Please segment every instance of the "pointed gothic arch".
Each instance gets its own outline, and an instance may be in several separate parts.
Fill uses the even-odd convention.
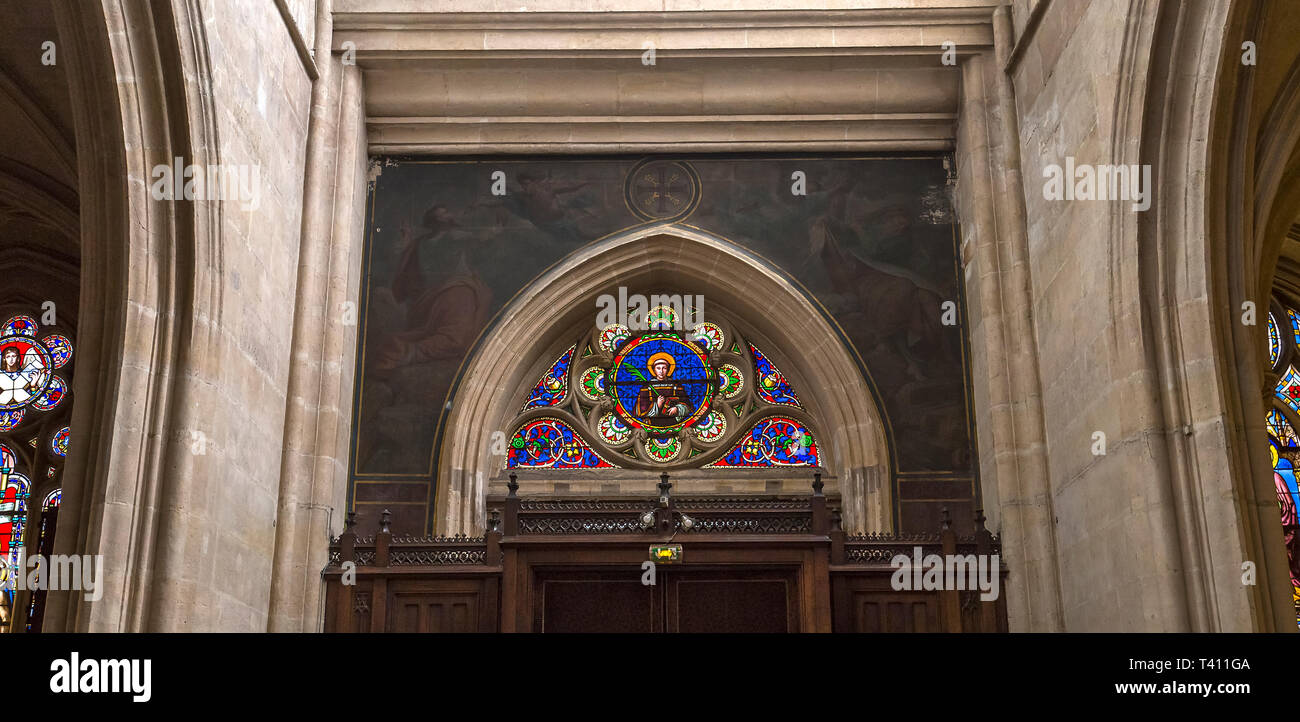
[[[166,629],[178,619],[156,611],[184,609],[194,591],[155,581],[179,578],[186,561],[183,543],[158,544],[194,518],[180,519],[177,511],[187,507],[200,457],[192,452],[193,435],[214,395],[180,371],[218,353],[222,340],[209,329],[220,326],[224,267],[220,202],[173,203],[152,196],[149,183],[156,165],[178,157],[200,166],[221,164],[207,42],[197,3],[103,6],[63,1],[54,5],[61,46],[77,50],[66,54],[71,92],[83,102],[74,105],[80,199],[81,285],[78,337],[83,370],[73,381],[72,441],[63,473],[62,529],[53,542],[55,554],[102,555],[107,570],[99,600],[92,605],[81,591],[55,590],[48,595],[44,620],[45,631],[137,631]]]
[[[716,308],[758,343],[800,392],[823,451],[828,493],[840,492],[846,530],[891,530],[894,525],[891,458],[887,421],[853,355],[833,325],[804,292],[764,260],[719,236],[691,227],[661,224],[639,228],[593,243],[555,265],[516,296],[498,316],[463,369],[458,394],[447,417],[437,475],[435,526],[440,533],[481,532],[484,526],[486,494],[504,491],[504,457],[493,453],[493,433],[506,434],[521,400],[581,328],[594,326],[598,296],[625,287],[632,293],[663,288],[705,296],[706,318]],[[718,470],[693,469],[674,472],[674,477],[696,492],[765,490],[768,483],[785,477],[802,490],[811,474],[806,470],[756,474],[727,472],[724,484]],[[604,485],[613,480],[624,493],[652,490],[658,471],[628,469],[601,475]],[[532,482],[524,475],[520,485],[538,483],[530,491],[554,490],[554,481]]]
[[[1130,14],[1129,83],[1118,99],[1115,137],[1139,140],[1115,143],[1115,163],[1150,164],[1159,189],[1150,214],[1116,214],[1114,237],[1122,239],[1111,254],[1115,292],[1112,310],[1120,337],[1142,338],[1139,348],[1158,376],[1155,392],[1141,400],[1158,424],[1158,460],[1171,482],[1158,490],[1166,522],[1175,532],[1157,553],[1182,570],[1173,599],[1184,628],[1196,631],[1295,631],[1295,615],[1265,426],[1265,410],[1273,389],[1262,370],[1267,366],[1266,321],[1270,292],[1285,231],[1300,209],[1300,187],[1295,173],[1300,151],[1293,122],[1300,98],[1300,60],[1268,69],[1286,80],[1262,92],[1274,92],[1270,101],[1257,108],[1257,81],[1263,69],[1242,62],[1243,42],[1261,40],[1267,28],[1280,26],[1266,3],[1218,1],[1192,4],[1136,4]],[[1240,584],[1243,561],[1257,565],[1259,584]],[[1256,311],[1256,324],[1242,320],[1248,301]],[[1269,65],[1267,51],[1259,63]]]

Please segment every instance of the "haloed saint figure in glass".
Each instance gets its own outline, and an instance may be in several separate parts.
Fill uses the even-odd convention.
[[[0,349],[0,405],[19,405],[24,404],[43,391],[45,369],[36,355],[32,354],[30,359],[24,362],[25,351],[18,344],[11,344]]]
[[[652,376],[639,392],[634,409],[636,416],[654,425],[669,425],[683,420],[693,412],[694,406],[684,386],[671,380],[676,364],[675,359],[669,353],[659,352],[649,358],[648,368]]]

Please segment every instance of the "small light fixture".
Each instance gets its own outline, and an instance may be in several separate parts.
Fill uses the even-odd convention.
[[[649,554],[651,562],[667,564],[676,563],[682,561],[683,551],[682,545],[678,544],[674,545],[657,545],[649,547]]]

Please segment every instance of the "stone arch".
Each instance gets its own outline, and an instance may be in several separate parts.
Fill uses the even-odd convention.
[[[829,460],[827,492],[841,492],[845,528],[855,531],[893,529],[892,469],[885,418],[853,358],[829,321],[799,289],[765,262],[724,239],[699,229],[653,224],[593,244],[564,259],[516,296],[500,315],[465,368],[443,438],[439,464],[435,515],[440,533],[482,532],[485,494],[504,492],[503,458],[491,455],[492,434],[512,419],[525,390],[569,343],[569,332],[593,323],[597,296],[625,286],[632,292],[658,284],[705,295],[706,319],[710,309],[720,308],[762,343],[820,423],[814,430]],[[657,471],[620,471],[623,492],[653,491]],[[742,490],[763,490],[767,475],[736,482]],[[675,472],[674,477],[687,483],[706,475],[693,472]],[[797,486],[801,491],[808,482],[806,471]]]
[[[55,6],[62,61],[66,63],[74,107],[80,201],[82,268],[78,337],[79,370],[73,382],[72,442],[64,473],[64,501],[55,554],[103,555],[102,598],[92,604],[78,591],[53,591],[47,600],[45,631],[143,631],[187,628],[188,610],[194,606],[193,569],[182,544],[155,544],[169,533],[180,535],[188,522],[194,467],[204,461],[190,452],[190,433],[217,390],[181,373],[219,352],[220,341],[212,330],[221,321],[221,222],[218,202],[173,203],[150,196],[151,168],[179,156],[202,166],[219,163],[206,40],[196,2],[104,5],[60,1]]]
[[[1165,543],[1183,582],[1177,602],[1186,628],[1195,631],[1294,631],[1287,570],[1263,430],[1261,355],[1266,353],[1264,324],[1242,324],[1243,302],[1251,301],[1265,310],[1280,238],[1271,238],[1267,220],[1280,211],[1275,157],[1295,159],[1295,132],[1259,136],[1260,119],[1251,117],[1254,71],[1241,63],[1242,42],[1259,36],[1267,21],[1266,3],[1220,1],[1189,4],[1136,4],[1129,18],[1129,37],[1113,144],[1116,164],[1150,164],[1156,184],[1150,213],[1114,215],[1112,260],[1112,308],[1117,336],[1142,339],[1136,348],[1156,377],[1150,397],[1133,400],[1156,420],[1151,449],[1169,485],[1164,490],[1172,538]],[[1258,585],[1241,584],[1243,560],[1258,565]]]

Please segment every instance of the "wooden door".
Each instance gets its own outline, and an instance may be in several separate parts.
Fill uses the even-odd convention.
[[[797,597],[796,592],[797,580],[795,570],[697,570],[684,571],[672,570],[668,574],[665,596],[666,631],[688,633],[716,632],[723,633],[781,633],[798,631]]]
[[[770,633],[799,631],[797,599],[797,569],[739,569],[733,568],[691,569],[660,566],[655,585],[643,585],[640,577],[625,570],[549,570],[536,573],[534,631],[578,633],[616,632],[635,633],[679,632]]]
[[[659,585],[642,585],[640,573],[623,568],[616,570],[540,570],[536,573],[534,592],[534,631],[546,633],[648,633],[662,631],[662,594]]]

